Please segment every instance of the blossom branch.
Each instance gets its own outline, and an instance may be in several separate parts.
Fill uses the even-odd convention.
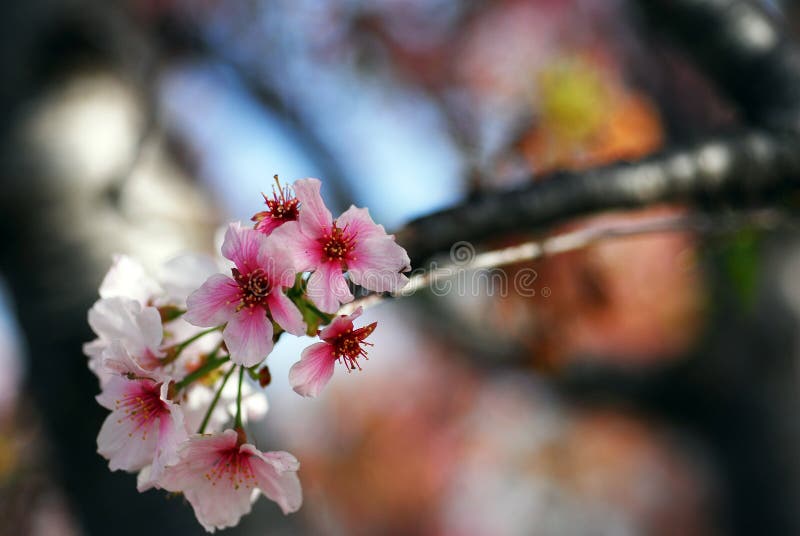
[[[734,136],[712,139],[686,149],[671,150],[636,163],[625,163],[580,173],[562,173],[515,190],[492,193],[413,221],[397,233],[397,241],[406,248],[415,266],[449,250],[454,243],[461,241],[478,243],[526,231],[531,232],[578,217],[609,210],[643,207],[666,202],[684,203],[691,206],[730,205],[739,206],[777,198],[780,194],[797,189],[800,175],[800,136],[786,133],[776,134],[757,129]]]
[[[388,298],[406,297],[433,286],[440,280],[450,278],[460,271],[493,269],[585,248],[606,240],[659,233],[692,231],[704,234],[726,234],[745,228],[773,229],[793,222],[784,212],[774,209],[755,209],[732,214],[718,215],[698,212],[648,216],[631,221],[621,221],[605,224],[596,224],[586,228],[556,234],[539,240],[530,240],[516,245],[474,254],[465,262],[456,261],[411,276],[407,285],[398,292],[378,294],[363,294],[340,308],[339,314],[348,314],[360,307],[367,308],[377,304]],[[462,241],[455,246],[470,246]],[[451,249],[452,257],[457,256],[458,252]]]

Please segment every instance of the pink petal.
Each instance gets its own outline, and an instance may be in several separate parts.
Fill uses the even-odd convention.
[[[271,292],[267,299],[270,313],[277,324],[289,333],[300,336],[305,334],[306,330],[306,326],[301,313],[294,303],[280,290],[275,289]]]
[[[209,532],[214,532],[214,530],[232,527],[238,524],[242,516],[248,514],[252,508],[252,490],[244,486],[234,491],[229,490],[226,486],[215,486],[200,483],[195,488],[184,489],[184,495],[191,505],[200,524]]]
[[[157,309],[150,307],[144,307],[137,301],[123,297],[113,297],[105,299],[98,300],[89,311],[88,316],[89,323],[92,328],[103,341],[110,341],[116,339],[122,341],[126,348],[134,354],[143,354],[148,350],[157,354],[163,334],[160,316]]]
[[[280,287],[292,287],[295,281],[295,277],[298,271],[296,268],[291,255],[286,254],[286,249],[281,241],[272,237],[268,237],[262,243],[258,256],[258,266],[264,270],[268,276],[271,284],[273,288]]]
[[[179,461],[178,449],[188,438],[185,422],[182,409],[179,405],[166,401],[170,414],[168,418],[165,416],[160,419],[155,451],[152,464],[146,475],[137,480],[137,491],[142,492],[153,487],[160,487],[159,482],[167,466],[175,464]],[[166,400],[168,385],[162,384],[162,400]]]
[[[187,311],[183,317],[188,323],[202,327],[212,327],[223,324],[234,314],[240,301],[240,289],[234,280],[222,274],[214,274],[203,285],[187,298]]]
[[[115,410],[116,401],[122,398],[127,392],[130,386],[130,381],[120,376],[112,376],[104,386],[102,392],[95,397],[98,403],[103,407],[110,410]]]
[[[142,440],[141,429],[137,430],[132,421],[123,419],[120,412],[112,412],[105,420],[102,426],[97,439],[98,453],[109,460],[109,468],[113,471],[119,470],[130,471],[137,471],[152,462],[155,445],[157,439],[155,430],[149,429],[146,439]]]
[[[296,472],[299,468],[299,464],[296,458],[288,452],[273,452],[261,453],[251,445],[247,444],[241,446],[241,452],[250,452],[254,455],[252,465],[258,486],[267,498],[277,503],[285,515],[297,511],[302,504],[302,488]]]
[[[316,238],[306,236],[301,230],[298,222],[288,222],[274,231],[270,237],[282,253],[289,257],[296,272],[302,272],[314,270],[322,261],[322,246]]]
[[[353,296],[348,287],[339,264],[335,262],[328,262],[320,265],[315,272],[312,273],[308,281],[307,288],[307,295],[320,311],[327,313],[334,313],[338,310],[340,303],[347,303],[353,300]]]
[[[147,274],[143,266],[137,261],[126,255],[114,255],[112,266],[104,278],[100,286],[99,291],[101,298],[124,297],[136,300],[142,303],[146,303],[151,298],[161,292],[158,283]]]
[[[180,460],[177,464],[167,467],[161,480],[162,487],[172,492],[182,492],[191,504],[200,523],[209,531],[236,525],[242,516],[250,511],[252,502],[257,496],[254,486],[278,503],[285,512],[296,511],[302,500],[302,493],[296,478],[297,462],[289,453],[262,453],[251,444],[245,444],[237,447],[237,434],[231,429],[221,434],[212,436],[192,436],[179,451]]]
[[[334,339],[341,334],[353,329],[353,323],[363,312],[363,307],[358,307],[351,315],[340,315],[334,318],[329,325],[319,332],[319,337],[324,340]]]
[[[169,303],[184,304],[188,296],[219,270],[216,261],[209,255],[187,253],[175,257],[166,262],[159,271],[159,279],[167,295]]]
[[[137,471],[152,463],[158,442],[158,431],[162,419],[169,419],[169,414],[159,409],[147,414],[131,412],[131,407],[126,408],[124,402],[118,409],[114,409],[104,422],[97,439],[98,453],[108,459],[110,470]],[[99,402],[105,406],[115,407],[127,397],[130,401],[133,397],[149,400],[157,394],[153,391],[158,385],[147,380],[128,381],[122,378],[113,378],[109,383],[104,393],[97,397]]]
[[[286,220],[273,218],[268,216],[267,217],[257,222],[256,223],[254,228],[258,231],[265,235],[269,236],[276,229],[285,223],[286,223]]]
[[[358,208],[352,205],[349,209],[342,214],[337,220],[337,227],[343,229],[347,229],[348,234],[353,235],[360,241],[375,237],[383,237],[387,236],[386,232],[383,226],[375,223],[369,214],[368,208]]]
[[[114,340],[105,348],[101,356],[100,364],[100,368],[104,373],[122,376],[131,375],[142,378],[149,378],[158,382],[167,382],[172,379],[169,373],[161,367],[158,359],[152,356],[133,356],[124,346],[120,340]]]
[[[309,178],[300,180],[294,182],[293,187],[296,197],[300,200],[299,223],[301,229],[304,234],[312,238],[318,238],[329,231],[332,226],[332,215],[325,205],[320,194],[321,182],[317,179]]]
[[[335,356],[331,345],[324,342],[319,342],[305,349],[301,355],[301,359],[291,367],[289,374],[289,381],[295,392],[306,397],[316,397],[328,382],[333,374],[335,362]]]
[[[266,238],[262,233],[250,228],[242,228],[238,222],[230,224],[225,234],[225,238],[221,249],[223,256],[231,260],[242,273],[248,273],[257,268],[258,258],[258,253],[262,240]]]
[[[407,284],[408,278],[400,272],[410,270],[410,260],[405,250],[388,236],[384,236],[357,242],[354,253],[355,261],[348,262],[348,272],[353,282],[367,289],[379,292],[395,292]]]
[[[219,479],[207,477],[218,461],[220,454],[235,448],[237,436],[233,430],[226,430],[223,434],[212,436],[193,436],[180,451],[180,462],[167,468],[161,480],[161,486],[168,491],[182,492],[193,508],[197,519],[207,531],[212,532],[217,529],[235,526],[243,515],[251,510],[253,488],[243,485],[235,486],[225,477]]]
[[[273,327],[262,306],[243,309],[233,314],[223,332],[223,338],[230,353],[232,362],[249,367],[253,366],[263,361],[271,351],[273,346]]]

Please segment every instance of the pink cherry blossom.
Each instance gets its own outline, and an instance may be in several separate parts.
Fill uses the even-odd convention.
[[[97,399],[102,406],[112,411],[103,424],[97,439],[98,453],[108,459],[110,470],[138,471],[150,465],[146,478],[139,480],[140,489],[148,488],[160,478],[166,465],[177,462],[177,448],[188,437],[181,408],[168,399],[168,383],[159,383],[158,378],[140,376],[147,373],[133,360],[121,344],[114,342],[104,354],[110,370],[119,373],[112,376]]]
[[[394,242],[394,235],[388,235],[383,227],[374,223],[367,209],[352,206],[335,220],[324,204],[320,194],[321,182],[316,179],[310,178],[296,181],[293,186],[296,194],[301,203],[298,221],[286,223],[274,231],[272,236],[278,237],[293,259],[298,271],[312,272],[307,285],[307,295],[322,312],[335,313],[341,303],[347,303],[353,299],[343,274],[348,271],[351,280],[365,288],[379,292],[396,291],[407,283],[408,279],[401,272],[410,270],[410,260],[404,249]]]
[[[204,282],[207,278],[218,270],[216,262],[210,256],[190,253],[185,253],[170,259],[159,267],[157,278],[151,277],[139,262],[126,255],[117,254],[113,256],[112,265],[100,285],[99,292],[101,298],[123,297],[135,300],[142,304],[155,306],[170,305],[184,307],[187,296]]]
[[[144,369],[151,370],[162,365],[159,358],[164,356],[163,348],[197,333],[199,328],[190,325],[180,318],[171,321],[166,331],[162,327],[162,321],[158,307],[170,306],[183,310],[188,294],[199,287],[208,276],[217,271],[216,264],[210,257],[202,255],[184,254],[168,261],[161,266],[158,279],[152,278],[136,260],[124,255],[115,255],[110,269],[104,278],[99,290],[101,297],[89,311],[88,321],[98,338],[84,345],[84,351],[89,358],[89,367],[98,377],[102,387],[110,375],[101,366],[102,354],[112,341],[119,340]],[[212,335],[194,344],[183,356],[183,361],[210,351],[220,340]],[[175,379],[180,379],[181,364],[175,363],[169,366]]]
[[[152,369],[160,365],[159,359],[163,354],[160,349],[163,333],[160,315],[155,307],[145,307],[138,301],[120,296],[98,300],[89,311],[88,318],[90,326],[98,336],[95,340],[84,345],[83,350],[89,357],[89,367],[98,377],[102,386],[108,381],[109,376],[102,366],[102,354],[114,341],[119,341],[144,369]]]
[[[252,503],[258,496],[257,490],[279,505],[285,515],[298,510],[302,502],[302,492],[297,474],[299,464],[295,457],[286,452],[261,452],[253,445],[242,441],[236,431],[229,429],[218,435],[197,435],[190,438],[180,449],[178,463],[167,468],[160,482],[162,487],[169,491],[183,493],[192,506],[198,520],[207,531],[235,526],[243,515],[250,511]]]
[[[316,397],[328,382],[333,374],[334,366],[337,361],[344,364],[348,371],[361,368],[358,362],[360,358],[368,359],[364,346],[371,344],[364,341],[375,329],[377,321],[358,329],[354,329],[353,321],[360,316],[363,308],[359,307],[354,313],[348,316],[339,316],[334,319],[329,326],[319,332],[319,336],[324,341],[312,345],[304,350],[301,356],[301,360],[294,364],[290,370],[289,377],[290,383],[295,391],[302,396]]]
[[[100,285],[99,292],[101,298],[124,297],[138,301],[143,304],[147,304],[152,298],[161,293],[161,288],[158,282],[148,274],[144,267],[136,260],[126,255],[115,254],[112,261],[112,265]]]
[[[277,190],[273,186],[273,195],[272,200],[262,193],[264,200],[268,210],[260,212],[254,215],[250,220],[255,222],[255,229],[266,235],[270,235],[273,231],[285,223],[297,220],[299,212],[298,209],[299,200],[292,195],[291,187],[281,187],[276,174],[275,178]]]
[[[289,333],[300,335],[304,333],[306,328],[301,313],[285,294],[284,288],[293,286],[296,272],[290,259],[280,251],[280,245],[256,230],[243,228],[238,224],[230,224],[222,248],[223,255],[234,263],[231,277],[220,274],[213,275],[187,299],[187,312],[183,318],[188,322],[199,327],[212,327],[227,323],[222,335],[234,363],[249,367],[258,364],[271,352],[273,344],[273,328],[268,312],[276,323]]]

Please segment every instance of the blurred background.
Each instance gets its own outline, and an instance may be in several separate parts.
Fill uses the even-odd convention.
[[[114,252],[129,253],[152,268],[185,249],[212,252],[218,225],[257,213],[276,173],[286,182],[309,176],[323,178],[323,194],[335,214],[353,203],[368,207],[376,221],[395,231],[414,218],[492,192],[628,159],[740,127],[744,115],[673,40],[657,31],[636,2],[620,0],[240,0],[31,0],[5,5],[0,20],[0,484],[0,535],[202,534],[186,502],[156,491],[137,494],[134,475],[109,472],[94,443],[105,412],[93,400],[99,389],[80,347],[92,337],[85,316]],[[369,360],[360,374],[337,374],[321,398],[307,401],[292,393],[285,375],[309,340],[283,340],[270,357],[269,415],[251,431],[261,449],[287,450],[299,457],[306,502],[299,513],[284,518],[274,504],[263,499],[231,534],[452,536],[800,534],[800,233],[745,227],[707,236],[690,230],[608,240],[579,250],[504,268],[506,277],[534,269],[533,293],[500,293],[490,282],[467,295],[421,294],[368,309],[365,321],[379,320]],[[548,230],[554,232],[685,213],[686,206],[662,205],[642,210],[602,214]],[[791,1],[752,1],[788,32],[800,27],[800,12]],[[482,245],[484,250],[514,244],[531,234],[522,228],[517,235]]]

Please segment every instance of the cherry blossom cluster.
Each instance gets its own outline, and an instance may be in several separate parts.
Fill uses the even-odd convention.
[[[272,197],[264,196],[267,210],[253,216],[253,228],[232,222],[226,230],[219,259],[190,254],[172,259],[154,277],[130,257],[117,256],[99,288],[100,298],[89,311],[88,321],[98,338],[85,345],[89,368],[98,376],[101,391],[96,400],[110,411],[97,437],[98,453],[108,460],[110,469],[137,472],[139,492],[154,488],[182,494],[192,506],[199,521],[208,532],[236,525],[261,493],[276,503],[286,515],[297,510],[303,501],[296,458],[287,452],[261,452],[248,438],[245,425],[268,411],[264,390],[272,379],[265,361],[282,334],[317,336],[321,339],[304,350],[290,371],[289,382],[297,393],[310,398],[318,395],[332,376],[337,361],[349,371],[361,368],[360,359],[366,359],[367,338],[375,329],[376,323],[355,327],[361,308],[349,315],[336,315],[341,305],[352,301],[351,283],[376,292],[398,291],[408,280],[409,256],[381,226],[374,223],[366,209],[352,207],[335,219],[322,201],[319,179],[301,179],[284,188],[277,180]]]

